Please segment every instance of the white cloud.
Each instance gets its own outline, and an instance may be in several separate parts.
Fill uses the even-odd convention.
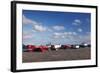
[[[77,23],[81,23],[82,22],[78,19],[73,20]]]
[[[63,30],[66,28],[63,26],[53,26],[53,29],[58,31]]]
[[[80,25],[81,24],[81,20],[77,19],[75,19],[72,24],[75,25]]]
[[[35,24],[33,25],[39,24],[37,22],[27,18],[23,15],[23,24]]]
[[[33,29],[40,32],[46,31],[46,27],[44,27],[41,25],[33,25]]]
[[[71,38],[76,37],[77,33],[75,32],[66,32],[60,33],[56,32],[53,34],[53,38],[57,39],[58,38]]]
[[[28,24],[29,26],[29,24],[33,26],[33,30],[35,31],[42,32],[46,31],[48,29],[46,27],[41,25],[41,23],[35,21],[27,18],[23,15],[23,24]]]
[[[78,32],[82,32],[83,30],[80,28],[79,27]]]

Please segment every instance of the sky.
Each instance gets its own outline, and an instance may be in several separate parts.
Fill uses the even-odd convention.
[[[64,12],[48,11],[44,11],[28,10],[23,10],[22,16],[23,34],[22,39],[23,37],[23,44],[28,45],[28,44],[35,45],[45,45],[50,43],[53,44],[73,44],[90,43],[91,41],[90,35],[91,31],[91,14],[89,13],[84,13],[68,12]]]

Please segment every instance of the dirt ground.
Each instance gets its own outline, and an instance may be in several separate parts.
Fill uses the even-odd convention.
[[[56,51],[51,51],[51,50],[44,52],[23,52],[22,57],[22,59],[23,63],[32,62],[39,62],[52,61],[61,61],[74,60],[81,60],[90,59],[91,57],[91,52],[90,48],[81,48],[77,49],[64,49]]]

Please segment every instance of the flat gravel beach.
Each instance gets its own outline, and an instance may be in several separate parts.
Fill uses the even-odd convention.
[[[91,59],[91,49],[89,48],[80,48],[78,49],[61,49],[57,51],[53,51],[51,50],[44,52],[23,52],[22,55],[22,59],[23,63],[32,62],[39,62],[52,61],[61,61],[74,60],[82,60]]]

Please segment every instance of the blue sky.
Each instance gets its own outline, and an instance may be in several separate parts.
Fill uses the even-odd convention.
[[[79,44],[84,42],[89,43],[90,43],[90,39],[91,25],[90,21],[91,17],[91,14],[89,13],[84,13],[68,12],[63,12],[47,11],[43,11],[27,10],[23,10],[23,17],[22,15],[23,21],[23,44],[27,44],[40,45],[44,45],[49,43],[56,44]]]

